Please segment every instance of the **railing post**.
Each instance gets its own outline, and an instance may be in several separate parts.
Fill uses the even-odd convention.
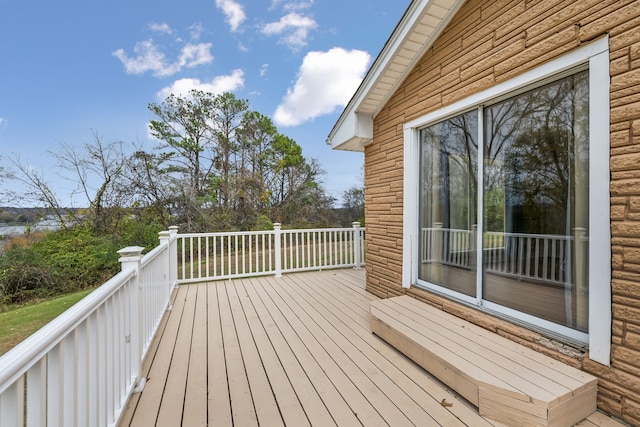
[[[444,234],[443,223],[439,222],[434,222],[432,231],[433,235],[430,249],[431,255],[430,259],[432,263],[430,267],[432,271],[431,274],[432,279],[437,281],[439,284],[442,280],[442,273],[443,275],[442,263],[446,261],[444,257],[444,250],[443,246],[444,240]]]
[[[170,309],[171,294],[172,290],[175,285],[175,281],[173,281],[173,271],[177,268],[172,257],[171,244],[171,231],[162,231],[158,233],[159,237],[160,246],[166,246],[166,263],[163,264],[163,268],[167,269],[163,273],[164,296],[167,302],[167,310]]]
[[[171,235],[170,231],[160,231],[158,234],[160,246],[167,246],[166,253],[167,263],[162,267],[166,267],[164,274],[164,279],[169,283],[171,283],[171,277],[172,263],[170,247]]]
[[[168,228],[170,233],[169,246],[169,255],[170,275],[169,274],[170,289],[177,285],[177,280],[178,276],[177,273],[178,261],[177,242],[178,226],[171,226]]]
[[[574,230],[574,244],[573,253],[575,261],[574,263],[575,285],[576,312],[577,326],[587,328],[588,315],[585,311],[588,305],[588,289],[587,276],[585,273],[585,268],[588,262],[588,251],[586,245],[587,237],[587,231],[585,228],[577,227]],[[569,281],[571,281],[571,276],[569,276]]]
[[[122,271],[131,270],[135,270],[135,277],[129,288],[130,329],[127,337],[125,337],[125,342],[129,343],[131,356],[131,365],[133,380],[136,385],[134,392],[138,392],[142,390],[147,379],[142,377],[142,355],[141,320],[140,322],[141,311],[139,305],[140,264],[142,257],[142,253],[143,247],[135,246],[129,246],[118,251]]]
[[[469,246],[470,253],[469,256],[470,258],[469,262],[469,266],[474,269],[478,265],[482,265],[477,263],[478,258],[477,249],[479,247],[481,248],[482,246],[478,246],[477,238],[478,240],[477,231],[477,224],[473,224],[471,227]]]
[[[275,255],[275,277],[277,278],[282,277],[282,256],[281,252],[282,248],[281,243],[281,223],[273,223],[274,231]]]
[[[355,220],[352,224],[354,230],[353,235],[353,239],[354,245],[353,243],[354,259],[354,269],[358,270],[361,269],[361,253],[360,230],[360,222]]]

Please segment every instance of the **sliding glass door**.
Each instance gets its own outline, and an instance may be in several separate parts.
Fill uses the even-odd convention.
[[[440,287],[447,292],[489,307],[528,315],[583,332],[588,331],[588,269],[589,169],[589,73],[582,71],[515,95],[495,101],[423,128],[420,132],[420,199],[419,210],[420,244],[419,280]]]

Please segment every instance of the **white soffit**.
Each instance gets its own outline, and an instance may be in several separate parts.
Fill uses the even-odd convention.
[[[363,81],[337,121],[327,139],[327,143],[335,149],[362,151],[373,137],[373,119],[383,107],[418,61],[433,43],[464,2],[464,0],[413,0],[368,72]]]

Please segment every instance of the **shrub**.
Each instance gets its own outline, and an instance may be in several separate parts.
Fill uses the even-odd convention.
[[[44,298],[100,285],[120,270],[118,250],[131,245],[143,246],[147,252],[159,245],[158,233],[165,228],[152,218],[141,216],[130,216],[107,233],[99,233],[94,229],[87,226],[78,225],[72,228],[39,234],[33,233],[15,237],[7,244],[4,252],[0,252],[0,305],[20,303],[37,298]]]
[[[260,231],[264,231],[273,230],[273,224],[269,218],[265,215],[259,215],[256,221],[255,230]]]
[[[52,275],[50,270],[37,265],[23,263],[14,265],[0,272],[0,293],[4,304],[15,304],[38,298],[46,298],[59,292],[59,284]]]
[[[141,246],[145,248],[145,252],[148,252],[157,246],[159,243],[158,233],[165,229],[159,222],[150,219],[134,217],[127,220],[123,225],[121,235],[118,240],[119,241],[120,249],[127,246]]]
[[[64,291],[71,291],[80,290],[98,284],[116,273],[119,268],[117,251],[120,247],[118,243],[108,236],[94,236],[89,229],[82,227],[77,227],[69,230],[49,233],[46,237],[36,242],[31,248],[35,253],[35,259],[39,260],[40,265],[51,270],[55,278],[61,282],[61,286]]]
[[[0,257],[0,303],[4,304],[24,302],[36,298],[48,297],[99,285],[118,271],[119,267],[117,250],[122,247],[117,240],[109,236],[94,236],[88,228],[77,227],[72,229],[49,232],[36,241],[17,239]]]

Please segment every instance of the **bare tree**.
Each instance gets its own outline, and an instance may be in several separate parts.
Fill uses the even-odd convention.
[[[6,173],[5,178],[9,181],[17,182],[23,187],[19,190],[7,190],[6,194],[8,199],[22,204],[30,204],[44,209],[48,213],[55,216],[62,228],[66,228],[67,224],[66,211],[60,202],[59,196],[55,193],[43,171],[37,169],[23,161],[18,155],[8,158],[8,162],[16,169]]]
[[[132,207],[148,210],[155,219],[165,226],[171,225],[172,210],[178,209],[175,189],[177,185],[177,181],[165,167],[168,156],[162,153],[158,154],[145,152],[139,144],[128,160],[128,171],[125,178],[133,194]]]
[[[133,196],[130,188],[125,181],[127,170],[128,159],[123,150],[123,143],[119,141],[107,143],[94,131],[92,143],[87,143],[79,150],[68,144],[60,144],[59,151],[50,153],[57,158],[61,177],[76,184],[72,195],[81,195],[89,208],[88,213],[92,226],[99,231],[106,231],[118,224],[125,214],[122,208],[127,207]]]

